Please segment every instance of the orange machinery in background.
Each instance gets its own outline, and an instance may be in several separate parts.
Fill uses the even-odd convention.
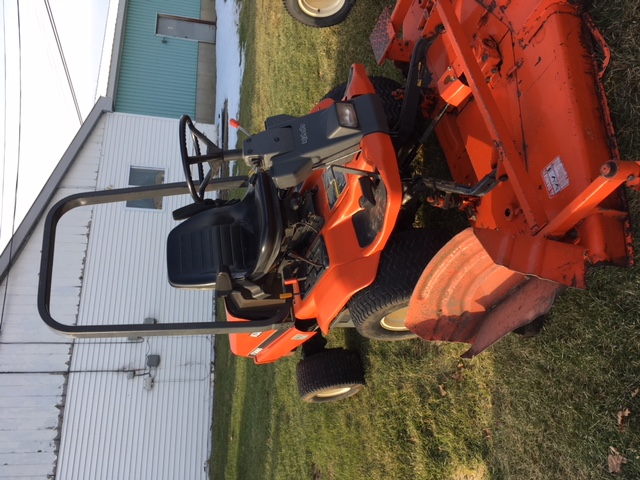
[[[469,186],[491,185],[482,197],[458,191],[456,207],[466,211],[472,227],[455,238],[433,258],[414,292],[406,325],[424,339],[468,342],[474,345],[466,354],[473,357],[507,333],[546,313],[564,287],[586,288],[586,267],[602,264],[633,266],[635,254],[624,185],[638,189],[640,170],[638,162],[621,161],[602,81],[610,56],[609,48],[589,16],[576,2],[543,0],[529,2],[442,0],[399,0],[394,9],[383,12],[370,39],[379,64],[389,59],[405,70],[412,64],[418,69],[417,80],[429,93],[421,106],[424,114],[438,122],[435,131],[443,148],[455,184]],[[437,206],[449,207],[443,193],[429,199]],[[600,49],[602,61],[594,52]]]

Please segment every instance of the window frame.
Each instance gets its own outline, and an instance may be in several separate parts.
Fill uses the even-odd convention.
[[[167,169],[165,168],[153,166],[129,165],[127,183],[127,187],[134,187],[158,185],[164,184],[167,177]],[[148,184],[131,184],[131,176],[134,170],[143,170],[156,172],[156,176],[161,173],[162,175],[162,180],[160,183]],[[164,204],[163,197],[155,197],[150,199],[146,199],[153,201],[156,206],[154,208],[147,206],[131,205],[130,202],[143,202],[147,200],[126,200],[124,209],[136,211],[153,211],[160,212],[164,211]],[[159,208],[158,205],[158,199],[159,201]]]

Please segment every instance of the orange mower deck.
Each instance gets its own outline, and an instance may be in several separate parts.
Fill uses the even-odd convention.
[[[456,237],[432,260],[413,294],[406,326],[425,339],[473,343],[468,355],[475,355],[507,333],[547,312],[563,287],[586,288],[586,267],[599,264],[634,265],[633,241],[623,184],[637,188],[638,163],[621,161],[602,83],[609,55],[608,47],[588,16],[579,7],[567,1],[539,0],[534,2],[441,0],[435,1],[399,0],[393,11],[387,10],[380,18],[371,38],[378,63],[390,60],[401,66],[409,63],[420,42],[427,43],[425,56],[419,59],[426,99],[421,106],[426,117],[437,118],[436,112],[444,112],[435,129],[455,183],[472,187],[492,174],[500,183],[483,197],[464,197],[459,208],[467,213],[473,228]],[[605,53],[601,64],[594,53],[594,43]]]

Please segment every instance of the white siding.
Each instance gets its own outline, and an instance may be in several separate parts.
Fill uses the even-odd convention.
[[[193,337],[150,337],[138,342],[116,339],[76,342],[70,368],[72,372],[68,386],[58,466],[58,479],[84,478],[98,479],[117,478],[156,479],[206,478],[205,465],[209,455],[213,384],[210,370],[213,358],[211,336]],[[187,196],[165,198],[162,211],[129,209],[123,203],[94,207],[78,322],[82,324],[111,323],[140,323],[149,316],[161,322],[206,321],[213,319],[213,296],[211,292],[180,291],[170,287],[166,278],[165,247],[167,235],[176,223],[171,216],[172,210],[191,201]],[[183,181],[178,142],[178,121],[115,113],[107,115],[103,156],[98,178],[98,189],[127,187],[129,166],[165,168],[165,182]],[[151,390],[144,389],[147,354],[160,354],[161,361]],[[62,289],[58,293],[65,297],[74,293]],[[128,379],[126,371],[135,371],[137,376]]]
[[[211,337],[151,337],[134,341],[113,339],[73,341],[50,332],[38,316],[36,301],[43,224],[37,226],[0,288],[0,300],[7,294],[0,334],[0,479],[9,478],[137,478],[207,478],[204,466],[209,456],[213,383],[211,372],[213,349]],[[58,228],[51,305],[52,317],[65,323],[138,322],[150,316],[162,321],[210,320],[213,316],[213,298],[210,292],[188,292],[171,289],[166,282],[164,257],[167,232],[174,226],[170,211],[191,201],[187,197],[166,199],[162,212],[128,209],[122,204],[97,208],[78,208],[64,216]],[[51,203],[78,191],[127,186],[129,165],[165,168],[165,182],[183,181],[177,138],[178,121],[105,113],[83,147]],[[146,366],[147,354],[160,354],[161,366],[151,372]],[[155,377],[152,389],[145,389],[145,380],[151,373]]]
[[[206,478],[205,465],[210,452],[211,405],[211,391],[210,362],[212,347],[209,337],[196,338],[150,337],[137,344],[111,343],[75,345],[73,365],[80,364],[85,372],[71,375],[69,382],[69,400],[66,406],[58,474],[59,479],[89,478],[94,479],[191,479]],[[161,355],[152,390],[144,390],[146,356],[148,353]],[[123,370],[135,370],[137,376],[129,379]]]
[[[42,221],[34,232],[0,287],[0,299],[4,299],[5,288],[7,293],[0,335],[0,478],[46,478],[54,474],[60,426],[59,417],[65,401],[65,387],[72,341],[51,332],[39,318],[36,303],[38,277],[43,228]],[[72,323],[77,316],[84,259],[91,213],[87,211],[65,218],[58,231],[60,239],[54,278],[57,293],[62,293],[52,302],[54,315]],[[95,188],[104,128],[104,119],[98,123],[54,198],[52,204],[67,195]]]

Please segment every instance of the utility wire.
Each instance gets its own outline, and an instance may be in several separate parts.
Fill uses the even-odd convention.
[[[5,190],[7,147],[7,56],[6,33],[6,6],[3,2],[2,16],[3,38],[3,65],[4,85],[3,108],[4,106],[3,119],[3,127],[4,131],[3,142],[2,175],[0,179],[0,197],[1,201],[0,206],[0,239],[2,236],[3,217],[5,204],[5,198],[4,194]],[[0,312],[0,330],[3,322],[7,295],[8,283],[5,283],[5,290],[3,294],[2,308]],[[10,234],[10,239],[12,235]]]
[[[100,60],[98,68],[98,74],[96,80],[96,87],[94,92],[94,96],[93,100],[96,101],[98,97],[98,90],[100,86],[100,80],[102,71],[103,63],[103,59],[105,51],[105,45],[107,41],[108,30],[109,21],[111,13],[111,8],[117,8],[117,5],[114,7],[115,2],[110,1],[107,9],[107,13],[105,21],[104,33],[103,38],[101,52]],[[109,66],[106,67],[109,69]]]
[[[14,195],[14,200],[11,231],[11,236],[8,247],[9,253],[8,271],[5,280],[5,288],[3,296],[2,309],[0,315],[0,330],[1,330],[5,315],[5,310],[9,285],[9,281],[13,259],[13,253],[14,237],[17,207],[17,199],[18,193],[21,150],[21,138],[22,106],[22,51],[21,32],[20,9],[20,0],[16,0],[17,14],[18,46],[18,124],[17,147],[17,154],[16,177]],[[6,102],[6,94],[5,96],[5,104]]]
[[[79,122],[81,125],[83,122],[80,110],[79,105],[68,67],[60,40],[55,22],[50,5],[49,0],[44,0],[45,5],[56,43],[61,59],[67,80],[71,93],[75,107]]]
[[[4,197],[6,172],[7,142],[7,57],[6,34],[6,7],[3,2],[2,20],[3,42],[3,63],[4,85],[4,91],[3,102],[4,110],[3,114],[4,122],[3,151],[2,172],[0,190],[0,198],[2,201],[0,208],[0,230],[2,225],[2,220],[4,208]],[[1,235],[1,229],[0,231],[0,237]]]

